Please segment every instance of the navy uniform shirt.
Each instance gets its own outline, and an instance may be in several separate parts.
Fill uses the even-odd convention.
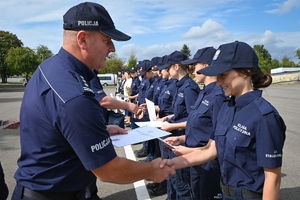
[[[180,80],[176,82],[177,91],[175,95],[174,96],[172,105],[173,107],[174,115],[170,120],[171,123],[177,123],[187,121],[188,113],[191,111],[192,107],[197,99],[200,89],[196,82],[190,78],[188,74],[185,76]]]
[[[173,96],[176,92],[176,79],[171,79],[163,81],[164,83],[164,84],[161,89],[161,94],[160,94],[158,99],[159,113],[159,118],[162,118],[169,115],[173,114],[173,109],[172,104],[173,100]]]
[[[212,136],[216,143],[217,150],[221,171],[222,181],[227,185],[238,188],[243,188],[252,191],[262,193],[265,178],[263,168],[277,168],[282,166],[282,151],[285,139],[285,133],[286,127],[284,122],[274,107],[262,97],[262,91],[256,90],[242,95],[235,99],[233,98],[229,101],[224,103],[219,113],[217,120],[215,132]]]
[[[204,87],[199,94],[198,98],[191,110],[188,116],[186,128],[186,144],[190,147],[194,147],[205,146],[209,140],[211,135],[213,131],[217,117],[222,105],[224,100],[228,98],[224,94],[223,89],[219,86],[216,85],[216,82],[213,82]]]
[[[145,101],[147,89],[150,87],[150,83],[148,79],[144,78],[143,78],[140,85],[138,99],[138,103],[139,105],[144,103],[147,101]]]
[[[149,80],[150,86],[146,89],[145,98],[146,98],[151,101],[153,102],[154,100],[154,93],[155,89],[158,84],[158,78],[159,77],[155,76]]]
[[[58,54],[44,61],[36,70],[26,88],[21,106],[20,117],[20,132],[21,154],[18,160],[18,168],[15,174],[16,181],[22,185],[32,190],[52,192],[58,192],[77,191],[85,188],[95,180],[95,175],[90,171],[102,166],[116,157],[116,154],[105,125],[102,109],[95,98],[94,93],[89,87],[90,80],[94,78],[95,74],[85,65],[65,50],[61,48]]]
[[[139,89],[141,82],[138,76],[134,78],[133,77],[131,88],[131,92],[130,96],[133,96],[139,93]]]
[[[166,81],[166,79],[164,79],[160,76],[158,76],[156,81],[157,81],[156,87],[154,89],[153,99],[153,103],[156,105],[158,105],[158,100],[160,93],[161,95],[161,90],[164,85],[165,85]]]

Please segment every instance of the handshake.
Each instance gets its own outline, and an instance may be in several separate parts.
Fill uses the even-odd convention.
[[[168,179],[170,175],[174,175],[176,173],[175,168],[175,166],[172,160],[173,159],[166,159],[162,160],[161,158],[157,158],[150,162],[153,168],[153,169],[150,173],[149,179],[148,177],[147,180],[149,181],[158,182],[162,182],[163,180]]]

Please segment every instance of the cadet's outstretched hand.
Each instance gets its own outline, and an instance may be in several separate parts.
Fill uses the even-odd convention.
[[[161,167],[159,168],[172,167],[170,168],[175,169],[175,164],[172,159],[166,159],[162,160],[159,166]]]

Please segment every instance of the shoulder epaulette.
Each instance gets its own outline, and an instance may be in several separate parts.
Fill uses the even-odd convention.
[[[256,98],[253,102],[255,103],[257,107],[263,115],[265,115],[274,111],[274,110],[270,103],[266,101],[262,98]]]
[[[82,88],[83,92],[83,94],[94,96],[95,96],[94,92],[93,91],[90,87],[88,83],[86,81],[83,76],[82,76],[77,73],[75,73],[77,79]]]

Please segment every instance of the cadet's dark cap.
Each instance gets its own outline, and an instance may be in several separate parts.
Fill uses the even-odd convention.
[[[132,38],[131,37],[120,31],[116,29],[112,20],[109,14],[105,8],[99,4],[91,2],[85,2],[77,5],[71,8],[64,14],[63,19],[64,24],[63,27],[66,30],[98,30],[104,34],[115,40],[120,41],[126,41]]]
[[[165,63],[166,65],[167,58],[168,60],[168,55],[164,55],[166,56],[160,57],[159,61],[158,59],[157,67],[154,69],[152,70],[154,71],[163,70],[160,68],[162,68]]]
[[[149,60],[143,60],[141,64],[141,71],[139,75],[142,76],[149,70],[151,69],[151,64],[150,66],[151,61]]]
[[[230,70],[230,69],[241,68],[258,68],[258,58],[255,52],[251,46],[246,43],[237,41],[235,42],[229,43],[221,45],[220,45],[215,54],[212,62],[209,66],[198,71],[196,72],[199,74],[203,74],[209,76],[215,76],[223,73]]]
[[[135,67],[134,67],[128,71],[130,72],[128,73],[135,73],[136,71]]]
[[[211,64],[213,57],[216,51],[216,49],[212,47],[204,47],[206,48],[199,49],[194,56],[193,59],[189,60],[182,61],[181,63],[185,65],[189,65],[191,64],[198,63]]]
[[[151,67],[156,66],[160,57],[153,57],[151,60],[151,64],[150,62]]]
[[[167,56],[166,60],[164,65],[160,67],[160,71],[161,70],[165,69],[174,64],[178,64],[182,62],[180,61],[187,60],[188,56],[184,53],[180,51],[174,51],[174,52]]]

